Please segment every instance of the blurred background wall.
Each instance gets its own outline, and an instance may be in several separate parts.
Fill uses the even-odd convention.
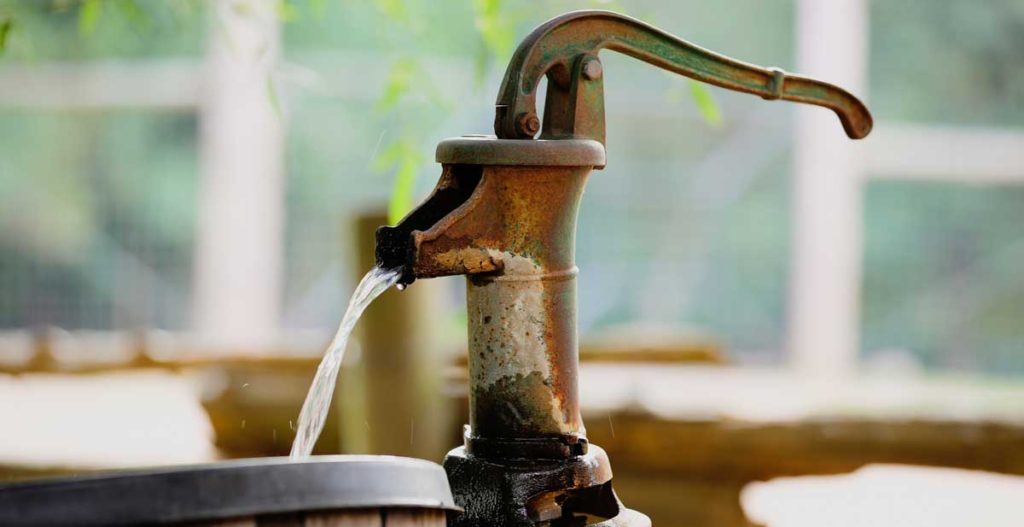
[[[352,214],[390,203],[398,212],[425,194],[437,179],[431,149],[444,136],[489,132],[494,93],[512,46],[535,24],[563,10],[597,7],[621,10],[717,51],[749,61],[851,82],[878,116],[877,134],[860,146],[833,145],[831,117],[709,88],[707,92],[627,58],[607,53],[609,165],[589,183],[580,221],[581,329],[585,334],[636,322],[714,335],[740,363],[781,364],[787,357],[816,371],[853,368],[855,361],[1006,375],[1024,372],[1024,282],[1020,278],[1024,118],[1024,6],[1014,0],[848,0],[826,3],[789,0],[658,1],[381,0],[375,1],[5,1],[0,6],[5,31],[0,76],[0,325],[8,330],[160,330],[195,333],[214,346],[257,350],[302,334],[323,338],[337,320],[358,272],[371,264],[350,259]],[[461,315],[457,280],[450,280],[450,324],[458,331]]]

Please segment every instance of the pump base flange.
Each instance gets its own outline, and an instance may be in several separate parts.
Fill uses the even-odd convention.
[[[603,527],[647,527],[651,523],[633,522],[633,516],[646,517],[623,508],[612,490],[610,465],[604,450],[591,444],[586,454],[562,460],[540,459],[499,459],[474,456],[463,447],[454,448],[445,458],[444,465],[455,500],[465,511],[449,520],[449,527],[534,527],[541,524],[556,527],[582,527],[586,525],[599,525]]]

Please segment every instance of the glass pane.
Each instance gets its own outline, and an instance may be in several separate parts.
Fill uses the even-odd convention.
[[[929,367],[979,371],[1001,374],[1024,372],[1024,280],[1020,274],[1024,255],[1024,186],[977,186],[943,183],[874,182],[868,185],[865,202],[866,246],[864,274],[863,345],[868,358],[883,353],[905,353]]]
[[[110,1],[94,2],[96,9],[83,8],[83,1],[8,0],[0,3],[0,16],[14,20],[3,53],[4,62],[20,62],[34,64],[52,61],[91,61],[101,59],[129,59],[198,56],[204,48],[206,20],[205,2],[156,0]]]
[[[1024,125],[1024,2],[1017,0],[988,0],[980,2],[957,0],[873,0],[871,4],[870,101],[873,110],[879,118],[929,122],[998,125]]]
[[[141,327],[185,328],[188,320],[188,296],[194,231],[197,172],[195,119],[192,115],[160,114],[139,112],[77,113],[9,110],[0,116],[0,328],[53,326],[71,329],[129,329]]]

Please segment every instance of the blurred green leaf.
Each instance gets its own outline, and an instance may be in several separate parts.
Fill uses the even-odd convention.
[[[484,45],[476,61],[477,80],[480,81],[485,72],[487,63],[492,59],[498,62],[503,62],[512,52],[514,41],[513,18],[502,10],[502,0],[473,0],[473,6],[475,17],[475,27]]]
[[[283,120],[283,115],[278,94],[278,91],[274,79],[271,75],[268,75],[265,82],[268,100],[278,120]]]
[[[80,34],[84,35],[88,35],[93,33],[97,25],[102,7],[101,0],[84,0],[79,8],[78,19],[78,29]]]
[[[296,21],[300,18],[300,13],[298,7],[288,0],[278,0],[276,7],[276,13],[279,20],[285,23],[288,23]]]
[[[326,16],[328,4],[326,0],[308,0],[304,3],[297,0],[277,0],[275,7],[275,13],[279,21],[287,24],[292,23],[301,22],[306,15],[315,20],[321,20]]]
[[[705,122],[712,126],[720,126],[722,122],[722,116],[719,107],[712,94],[706,85],[694,80],[688,80],[690,87],[690,92],[692,99]]]
[[[314,17],[318,19],[322,19],[325,17],[327,10],[327,4],[326,0],[309,0],[309,7],[311,12]]]
[[[405,57],[399,59],[393,64],[381,98],[377,101],[376,106],[379,111],[386,111],[395,107],[402,97],[406,95],[411,89],[419,67],[413,59]]]
[[[474,0],[474,7],[476,16],[475,25],[486,45],[497,59],[502,59],[511,54],[514,41],[514,35],[512,25],[509,17],[503,15],[501,8],[502,0]]]
[[[14,23],[13,18],[8,17],[0,21],[0,54],[2,54],[6,48],[7,39],[13,27]]]
[[[414,140],[408,137],[403,137],[385,148],[374,162],[374,168],[381,171],[395,168],[395,178],[388,205],[388,216],[390,224],[395,224],[412,209],[415,189],[418,178],[418,168],[422,159],[422,156]]]
[[[374,0],[374,4],[378,10],[385,14],[385,15],[397,20],[405,20],[408,16],[408,10],[404,0]]]
[[[112,4],[117,10],[121,16],[134,25],[138,26],[143,29],[148,29],[152,21],[146,11],[138,4],[137,0],[118,0]]]
[[[405,159],[415,157],[418,161],[419,155],[414,143],[406,136],[389,144],[382,149],[373,162],[373,168],[378,171],[386,171],[399,164]]]
[[[624,13],[628,12],[621,3],[615,0],[594,0],[590,3],[595,4],[596,8]]]
[[[415,186],[417,179],[417,164],[404,159],[396,172],[394,183],[388,205],[388,222],[393,225],[398,223],[413,207],[413,198]]]

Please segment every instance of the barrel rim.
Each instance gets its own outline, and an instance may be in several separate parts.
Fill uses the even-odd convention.
[[[462,511],[453,500],[444,469],[438,464],[425,460],[388,456],[317,456],[307,460],[291,461],[287,458],[263,458],[228,461],[210,464],[167,467],[38,480],[0,485],[0,525],[115,525],[184,523],[294,512],[383,508],[435,509],[451,513]]]

